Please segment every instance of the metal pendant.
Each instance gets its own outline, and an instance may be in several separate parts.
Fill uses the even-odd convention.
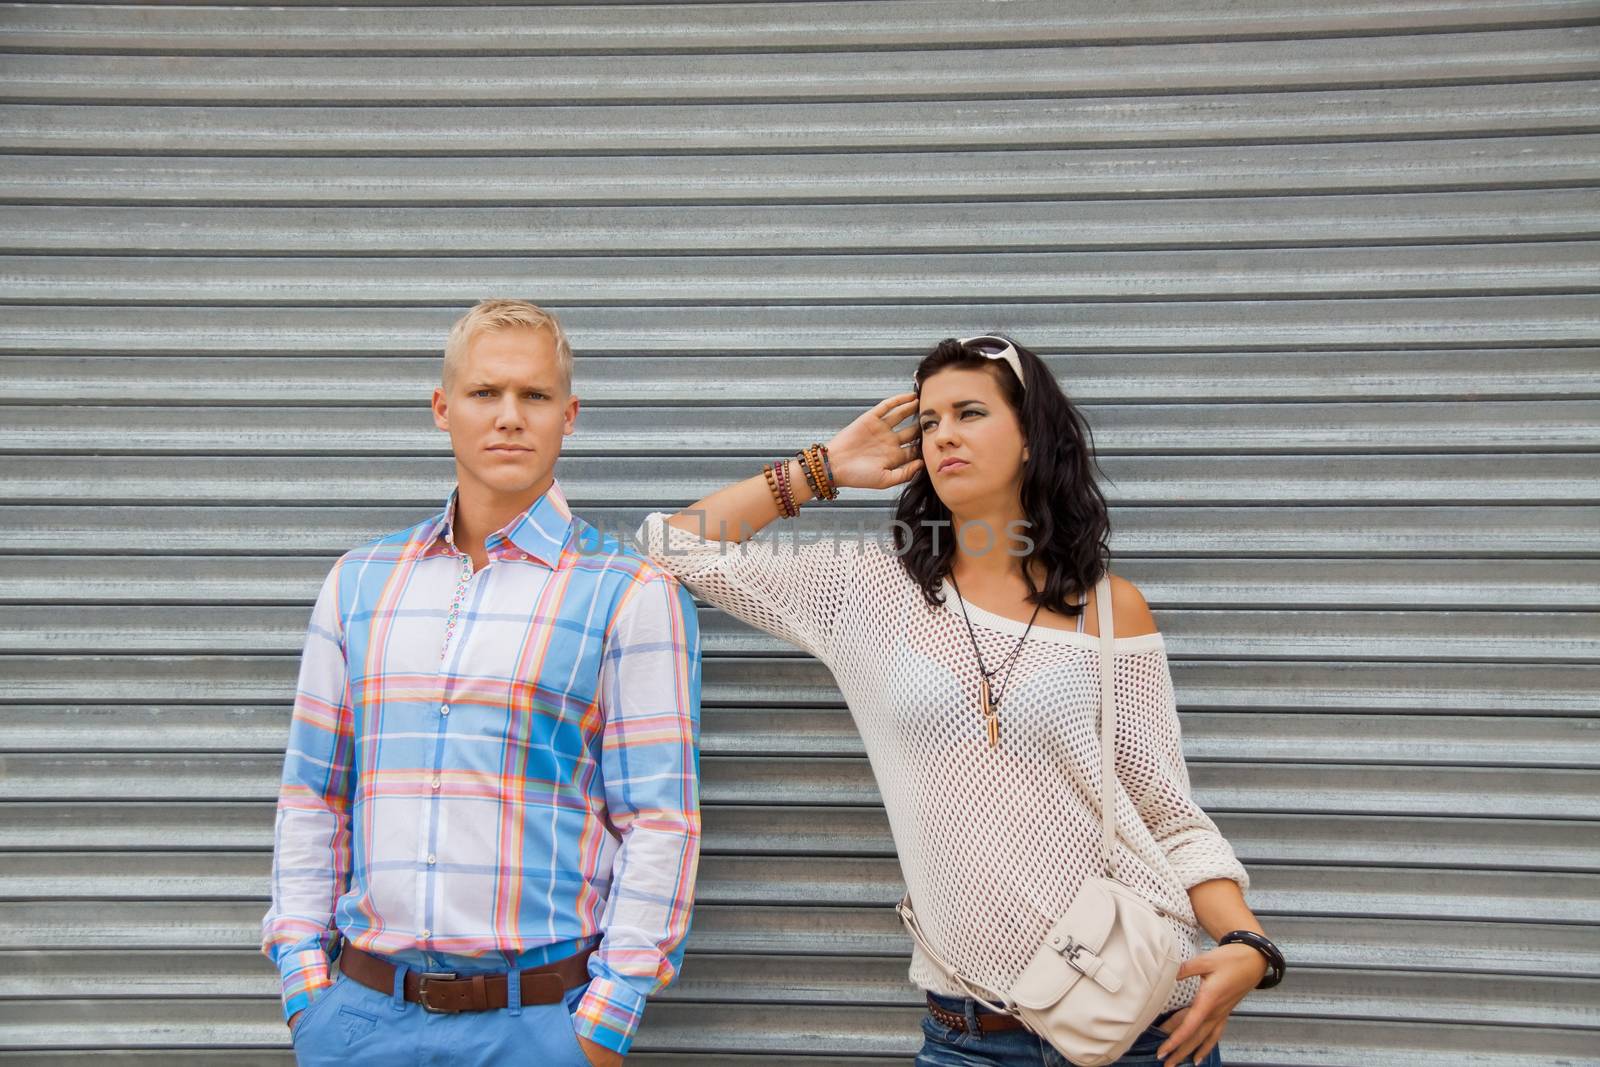
[[[991,749],[996,748],[999,740],[999,724],[996,710],[993,703],[988,677],[982,677],[980,689],[981,705]]]

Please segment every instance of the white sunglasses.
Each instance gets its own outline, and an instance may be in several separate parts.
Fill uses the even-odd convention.
[[[1019,356],[1013,343],[1005,338],[991,335],[983,335],[969,338],[959,339],[959,343],[965,347],[974,348],[982,355],[991,359],[1003,360],[1011,367],[1022,386],[1026,389],[1026,382]]]

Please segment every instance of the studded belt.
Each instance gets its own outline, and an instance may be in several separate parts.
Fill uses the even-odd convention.
[[[977,1033],[982,1034],[1023,1028],[1024,1024],[1018,1016],[993,1012],[979,1007],[975,1015],[978,1025]],[[930,994],[927,999],[929,1013],[939,1023],[951,1029],[964,1033],[968,1032],[967,1020],[964,1014],[949,1011],[937,1003]]]

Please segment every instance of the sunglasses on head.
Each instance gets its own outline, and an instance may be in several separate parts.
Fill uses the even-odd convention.
[[[1010,366],[1019,381],[1025,390],[1026,383],[1020,359],[1014,344],[1006,338],[990,335],[982,335],[974,337],[959,339],[958,344],[989,359],[1002,360]]]
[[[1009,365],[1025,390],[1026,382],[1019,356],[1013,343],[1006,338],[990,335],[983,335],[959,340],[960,344],[988,358],[1002,360]]]

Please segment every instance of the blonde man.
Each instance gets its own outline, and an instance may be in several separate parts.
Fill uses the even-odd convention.
[[[285,1015],[299,1064],[616,1064],[628,1052],[647,997],[676,976],[688,928],[699,841],[698,786],[699,640],[692,600],[675,579],[632,549],[573,515],[553,472],[563,440],[577,424],[570,345],[556,317],[525,301],[492,299],[463,315],[449,336],[432,410],[455,455],[457,485],[441,512],[343,555],[323,583],[306,640],[278,803],[270,908],[263,920],[263,951],[279,966]]]

